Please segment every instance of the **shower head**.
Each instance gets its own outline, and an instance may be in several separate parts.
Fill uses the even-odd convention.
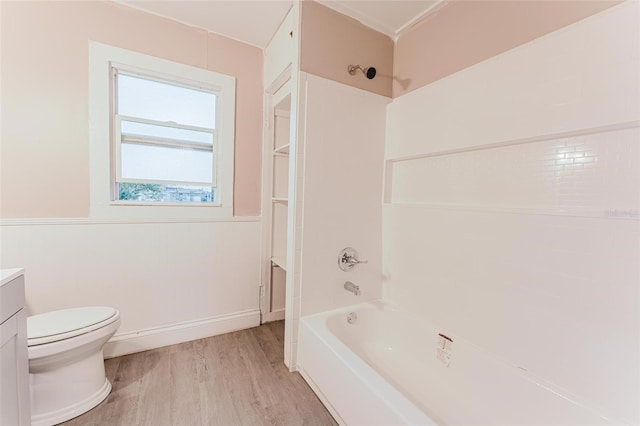
[[[358,70],[362,71],[365,76],[369,79],[373,79],[376,75],[376,71],[375,67],[363,67],[359,65],[349,65],[348,67],[348,71],[350,75],[355,75],[357,70]]]
[[[376,75],[376,68],[374,67],[368,67],[366,71],[366,77],[369,79],[373,79]]]

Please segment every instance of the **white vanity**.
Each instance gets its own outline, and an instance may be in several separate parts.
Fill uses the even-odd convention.
[[[27,335],[27,317],[25,308],[24,269],[1,269],[0,274],[0,425],[30,425],[30,404]]]

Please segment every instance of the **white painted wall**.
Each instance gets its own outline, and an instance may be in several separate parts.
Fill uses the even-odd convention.
[[[258,218],[235,218],[225,222],[189,223],[148,223],[116,221],[95,221],[82,219],[15,221],[16,225],[3,224],[0,230],[0,264],[1,268],[26,267],[26,302],[29,315],[70,307],[100,305],[113,306],[121,312],[122,324],[114,339],[123,341],[108,354],[115,355],[197,338],[230,330],[259,325],[258,297],[260,278],[260,223]],[[150,336],[141,341],[138,333]]]
[[[614,424],[640,423],[640,270],[640,61],[639,2],[627,2],[393,100],[388,108],[386,146],[387,167],[384,218],[384,298],[422,317],[453,338],[453,364],[457,353],[483,353],[494,359],[493,363],[469,362],[467,375],[451,375],[442,392],[470,393],[483,377],[482,392],[473,392],[474,403],[432,407],[446,421],[509,423],[514,419],[494,404],[505,385],[498,377],[521,377],[508,385],[510,398],[521,401],[532,381],[545,391],[560,394],[565,402],[557,406],[539,406],[531,399],[531,410],[547,410],[559,424],[581,423],[566,407],[576,406]],[[509,398],[501,400],[501,405],[510,406]]]
[[[303,316],[381,297],[381,236],[382,170],[384,147],[386,105],[390,99],[309,74],[301,73],[301,90],[305,91],[304,120],[304,179],[300,182],[305,190],[300,206],[303,212],[301,255],[301,312]],[[337,267],[338,253],[347,246],[354,247],[368,264],[359,265],[351,272],[343,272]],[[346,279],[360,286],[363,295],[357,297],[343,289]]]

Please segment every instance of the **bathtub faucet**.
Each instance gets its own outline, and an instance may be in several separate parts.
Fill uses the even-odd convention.
[[[349,281],[346,281],[344,284],[344,289],[355,294],[357,296],[359,296],[361,294],[359,286]]]

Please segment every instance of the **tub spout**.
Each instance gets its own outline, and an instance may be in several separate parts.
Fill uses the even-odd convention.
[[[346,290],[353,293],[357,296],[359,296],[361,292],[359,286],[349,281],[344,282],[344,286],[345,290]]]

